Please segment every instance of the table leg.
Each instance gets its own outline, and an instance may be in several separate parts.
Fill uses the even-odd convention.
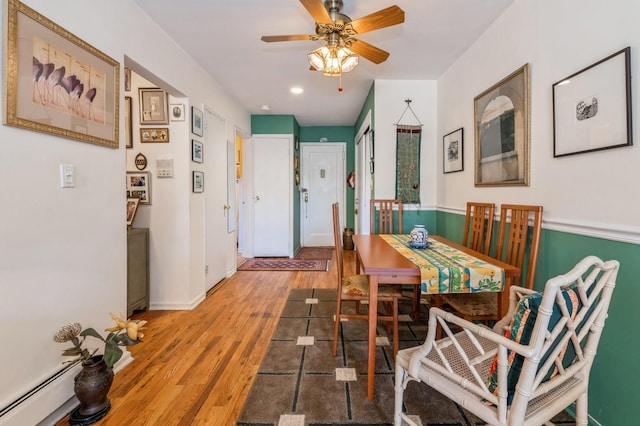
[[[509,308],[509,301],[510,287],[515,280],[512,278],[506,278],[505,282],[504,291],[498,294],[498,316],[501,320],[507,313]]]
[[[367,375],[368,381],[368,391],[367,396],[368,400],[374,400],[375,368],[376,340],[377,308],[378,280],[377,275],[369,275],[369,317],[368,354],[368,371]]]

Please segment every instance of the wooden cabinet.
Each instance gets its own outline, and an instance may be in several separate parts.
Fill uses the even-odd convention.
[[[149,258],[148,254],[149,240],[149,228],[129,228],[127,235],[127,316],[130,316],[136,310],[149,309]]]

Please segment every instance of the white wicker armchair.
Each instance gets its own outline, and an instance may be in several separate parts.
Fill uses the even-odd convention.
[[[515,286],[510,288],[510,310],[492,329],[471,323],[440,309],[432,308],[429,315],[429,330],[425,342],[420,346],[399,351],[396,358],[395,406],[394,423],[399,426],[403,420],[412,425],[417,425],[403,410],[403,395],[409,381],[423,382],[462,406],[491,425],[541,425],[576,401],[576,421],[578,425],[587,425],[587,394],[590,370],[605,321],[619,266],[616,260],[604,262],[593,255],[581,260],[570,272],[548,280],[543,294]],[[440,324],[446,336],[442,339],[435,340],[436,324]]]

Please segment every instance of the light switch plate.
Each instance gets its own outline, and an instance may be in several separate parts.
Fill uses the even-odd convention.
[[[75,183],[74,166],[71,164],[60,164],[60,179],[61,179],[60,183],[62,188],[71,188],[75,187]]]

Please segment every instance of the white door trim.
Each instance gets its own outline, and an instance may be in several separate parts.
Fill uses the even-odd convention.
[[[369,234],[370,226],[369,204],[373,191],[372,177],[369,171],[369,161],[375,162],[374,156],[370,151],[370,146],[369,139],[372,135],[371,122],[371,112],[369,109],[356,135],[355,142],[360,141],[360,144],[356,145],[355,165],[356,185],[356,193],[361,199],[359,203],[362,207],[355,219],[355,232],[361,234]]]

